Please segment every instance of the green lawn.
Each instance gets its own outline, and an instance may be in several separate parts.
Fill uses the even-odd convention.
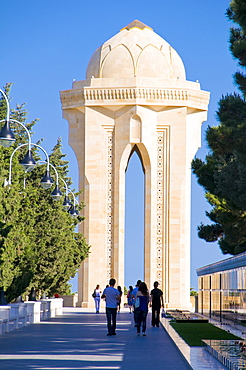
[[[189,346],[202,346],[201,340],[204,339],[228,340],[234,339],[241,339],[240,338],[208,323],[180,323],[170,322],[171,325]]]

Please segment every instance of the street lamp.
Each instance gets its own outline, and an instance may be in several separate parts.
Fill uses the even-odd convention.
[[[79,213],[76,207],[76,202],[78,205],[78,202],[75,197],[74,193],[70,190],[68,191],[72,194],[73,198],[73,204],[70,209],[69,212],[72,216],[77,217]]]
[[[69,212],[71,216],[76,217],[77,217],[79,213],[77,209],[76,210],[75,206],[72,206]]]
[[[58,173],[55,167],[52,164],[52,168],[55,170],[56,178],[56,184],[55,188],[51,194],[52,198],[56,201],[60,200],[62,196],[62,192],[60,191],[59,186],[58,177],[59,179]]]
[[[46,157],[47,165],[47,167],[46,172],[42,180],[42,186],[46,189],[50,188],[52,186],[53,182],[49,174],[49,165],[50,167],[49,157],[45,149],[41,146],[30,142],[29,144],[25,143],[18,146],[13,152],[10,157],[9,174],[9,179],[5,182],[5,186],[10,185],[11,185],[12,175],[12,163],[13,157],[16,152],[16,151],[25,146],[34,146],[42,150]],[[25,156],[25,157],[21,162],[21,164],[27,173],[28,172],[32,170],[36,164],[36,161],[32,162],[30,158],[30,157]]]
[[[78,216],[79,213],[76,208],[76,201],[78,204],[78,202],[75,198],[74,193],[69,189],[68,188],[66,181],[60,176],[58,176],[58,173],[55,167],[50,162],[50,166],[55,170],[57,178],[56,183],[58,188],[58,178],[64,183],[66,191],[65,197],[62,206],[63,206],[65,210],[69,211],[69,213],[73,216]],[[68,193],[71,193],[73,197],[73,205],[69,202]],[[37,163],[41,163],[43,161],[40,161]],[[54,192],[51,195],[51,196],[55,196],[53,195],[52,195]],[[58,199],[56,198],[55,198],[53,199]]]
[[[62,204],[65,210],[69,210],[71,206],[71,203],[69,201],[67,194],[66,194],[64,198],[64,200],[63,204]]]
[[[12,122],[17,124],[21,126],[26,131],[28,138],[28,150],[25,156],[21,162],[21,163],[24,168],[26,172],[31,171],[34,167],[36,163],[32,155],[31,150],[31,138],[30,133],[26,126],[22,123],[14,119],[10,119],[10,108],[8,99],[6,95],[3,90],[0,89],[0,91],[4,98],[6,102],[7,110],[6,115],[6,119],[0,121],[0,123],[5,122],[5,123],[0,132],[0,145],[4,147],[8,147],[12,145],[15,141],[15,137],[10,127],[10,123]]]
[[[10,127],[10,123],[12,122],[16,123],[21,126],[23,127],[26,132],[27,133],[29,146],[28,151],[26,155],[26,161],[30,160],[32,156],[31,155],[31,145],[30,147],[31,141],[31,137],[30,133],[28,129],[23,123],[11,118],[10,117],[10,111],[9,102],[7,97],[4,91],[0,89],[0,91],[4,98],[6,102],[7,108],[6,118],[1,120],[0,123],[5,122],[5,123],[0,132],[0,145],[5,147],[6,148],[13,144],[15,141],[15,137],[13,132]]]
[[[45,174],[41,180],[40,184],[44,189],[48,189],[53,185],[53,181],[51,177],[50,178],[50,173],[48,169],[47,169],[45,173]]]
[[[47,164],[47,168],[45,174],[41,180],[40,183],[41,187],[45,188],[43,189],[48,189],[53,185],[53,181],[51,177],[50,178],[50,174],[49,167],[55,168],[54,167],[51,163],[50,164],[49,157],[47,161],[38,161],[38,164]]]
[[[57,171],[54,165],[52,165],[49,161],[49,166],[53,168],[55,172],[56,176],[56,184],[55,188],[51,194],[54,200],[59,200],[62,196],[62,194],[59,188],[59,184],[58,181],[59,177],[65,184],[66,186],[67,188],[67,186],[64,180],[60,177],[59,176]],[[47,170],[46,173],[42,180],[41,181],[41,186],[45,188],[47,182],[46,178]],[[47,162],[41,161],[39,161],[38,164],[44,164]],[[51,180],[53,184],[53,180],[51,178]]]
[[[74,216],[78,216],[78,212],[76,208],[76,202],[78,203],[75,197],[73,192],[69,189],[68,188],[66,181],[60,176],[59,176],[57,171],[54,165],[49,162],[49,166],[51,166],[54,170],[56,173],[56,177],[57,175],[59,180],[60,179],[64,184],[66,191],[63,204],[62,204],[65,210],[69,211],[70,214]],[[68,195],[71,193],[74,199],[73,205],[70,203]],[[39,161],[38,164],[47,163],[43,161],[42,161]],[[58,186],[58,182],[56,179],[57,183],[57,187]],[[54,199],[56,199],[55,197]],[[42,183],[42,180],[41,181]],[[52,197],[52,194],[51,195]]]
[[[36,163],[33,157],[30,149],[29,149],[26,154],[25,156],[20,163],[21,164],[25,171],[25,172],[29,172],[35,167]]]
[[[9,102],[7,97],[5,93],[0,88],[0,91],[5,99],[6,100],[7,110],[6,118],[5,120],[1,120],[0,123],[4,121],[5,121],[5,125],[3,127],[0,132],[0,145],[5,147],[9,147],[15,140],[14,134],[11,129],[10,126],[10,111]]]
[[[72,206],[69,200],[68,193],[71,192],[73,194],[71,190],[69,189],[68,188],[67,184],[64,179],[60,177],[60,181],[61,179],[63,183],[64,183],[66,191],[64,200],[63,205],[64,209],[68,211],[69,211],[69,210],[71,207]]]
[[[15,139],[14,134],[10,128],[9,121],[8,122],[6,119],[5,124],[2,128],[0,132],[0,145],[4,147],[8,147],[12,145],[15,141]],[[0,122],[2,122],[5,120],[1,120]]]

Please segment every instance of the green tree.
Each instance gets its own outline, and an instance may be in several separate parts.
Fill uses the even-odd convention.
[[[18,157],[25,155],[21,148],[13,160],[13,171],[16,181],[10,189],[3,188],[4,180],[8,178],[9,170],[9,163],[10,155],[20,142],[20,138],[17,132],[17,139],[15,144],[10,148],[0,148],[0,158],[1,162],[0,177],[1,184],[0,189],[0,213],[1,217],[0,240],[0,262],[1,284],[2,286],[7,287],[19,273],[20,267],[16,263],[24,253],[25,246],[28,238],[24,232],[24,224],[18,223],[18,221],[20,214],[21,204],[24,198],[24,191],[22,191],[23,186],[24,172],[18,164]],[[0,120],[4,119],[6,116],[6,103],[5,99],[1,98],[0,103]],[[19,118],[20,107],[17,107],[14,113],[14,119]],[[6,95],[9,95],[11,84],[6,84],[5,91]],[[26,112],[22,113],[24,119]]]
[[[0,187],[0,213],[1,217],[0,238],[0,261],[1,281],[6,291],[8,301],[11,301],[21,294],[28,293],[32,287],[39,291],[52,295],[56,292],[61,293],[67,293],[69,287],[67,283],[70,278],[74,276],[81,262],[88,254],[89,249],[81,233],[75,232],[76,225],[83,220],[81,216],[74,218],[68,213],[63,210],[62,201],[54,201],[50,195],[52,189],[46,190],[40,187],[40,180],[43,176],[46,166],[38,164],[33,171],[25,173],[19,164],[19,160],[24,156],[27,146],[17,151],[13,158],[13,178],[11,187]],[[61,141],[59,138],[57,143],[53,149],[50,158],[51,163],[55,166],[59,174],[59,188],[63,188],[64,184],[60,179],[63,178],[68,185],[72,185],[72,181],[68,176],[68,163],[61,151],[62,147]],[[0,182],[4,184],[4,179],[8,177],[10,156],[14,149],[23,141],[24,135],[20,127],[14,129],[17,140],[12,148],[0,148],[0,158],[3,164],[0,174]],[[25,124],[32,133],[32,127],[36,124],[37,120],[30,123],[26,122],[27,113],[23,104],[17,106],[11,113],[11,117]],[[0,120],[5,118],[6,111],[4,111],[5,105],[2,98],[0,102]],[[36,161],[41,160],[35,148],[33,152]],[[8,96],[11,87],[10,85],[6,85],[5,90]],[[84,204],[80,204],[78,208],[82,208]]]
[[[54,294],[55,292],[64,293],[67,291],[67,281],[76,274],[76,272],[82,261],[88,254],[88,248],[83,237],[80,233],[76,233],[74,230],[79,221],[83,221],[81,217],[76,218],[72,218],[70,214],[62,209],[61,202],[54,201],[51,197],[49,191],[43,190],[39,193],[38,204],[38,210],[40,209],[35,218],[35,228],[36,254],[37,263],[35,263],[35,273],[32,282],[36,288],[46,292],[48,294]],[[68,167],[68,162],[63,159],[65,156],[61,150],[61,140],[59,139],[50,156],[50,161],[56,168],[60,176],[65,180],[68,185],[71,184],[71,179],[67,177]],[[42,177],[43,170],[42,168],[39,178],[37,181]],[[61,181],[59,185],[61,189],[64,185]],[[32,171],[30,177],[35,173]],[[44,229],[44,223],[46,226]]]
[[[246,0],[232,0],[227,13],[228,18],[239,25],[239,28],[230,28],[230,49],[233,55],[238,61],[241,70],[235,73],[234,80],[240,91],[240,94],[232,94],[223,96],[219,102],[217,117],[220,123],[215,127],[208,127],[206,134],[206,138],[209,148],[209,152],[204,161],[197,158],[192,162],[192,169],[198,179],[198,183],[204,187],[206,193],[205,196],[212,207],[211,211],[205,213],[213,223],[205,226],[202,222],[198,229],[198,236],[209,242],[217,241],[223,253],[237,254],[246,251],[246,196],[245,191],[246,169],[246,104],[245,100],[246,88],[246,77],[243,71],[246,66]]]
[[[193,289],[195,288],[191,287],[190,288],[190,296],[198,296],[198,292]]]

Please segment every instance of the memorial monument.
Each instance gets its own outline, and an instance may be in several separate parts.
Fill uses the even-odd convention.
[[[83,262],[79,272],[79,306],[86,307],[93,305],[92,291],[98,283],[104,288],[110,277],[114,277],[119,285],[124,286],[124,236],[125,204],[125,172],[132,153],[136,151],[141,161],[145,176],[144,255],[144,279],[150,289],[156,279],[163,291],[166,308],[190,308],[190,214],[191,192],[191,161],[200,145],[201,137],[201,123],[206,120],[209,98],[209,93],[201,90],[198,82],[187,81],[183,62],[175,50],[148,26],[139,21],[135,20],[98,48],[92,56],[87,68],[85,81],[73,81],[72,89],[61,92],[63,116],[69,123],[69,142],[77,157],[79,170],[79,189],[83,190],[82,197],[86,206],[83,211],[86,220],[79,226],[91,248],[89,257]]]

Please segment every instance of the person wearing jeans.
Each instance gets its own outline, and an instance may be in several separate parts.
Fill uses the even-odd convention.
[[[145,337],[146,329],[146,320],[148,312],[149,311],[138,310],[137,308],[136,312],[137,310],[137,333],[140,334],[141,322],[142,324],[142,332]]]
[[[117,335],[116,334],[116,321],[117,307],[117,303],[120,298],[120,292],[116,289],[114,287],[116,280],[112,278],[111,278],[109,282],[109,287],[105,288],[104,290],[101,298],[105,298],[106,302],[106,311],[107,323],[108,331],[107,336]]]
[[[138,293],[137,291],[135,306],[137,306],[136,308],[137,328],[137,334],[140,335],[140,331],[141,325],[142,323],[142,332],[143,336],[146,336],[146,320],[148,312],[149,297],[149,293],[147,287],[147,285],[143,282],[141,282],[140,286],[139,284]],[[137,304],[137,300],[139,300],[139,305]]]
[[[116,328],[116,324],[117,308],[106,307],[106,311],[107,323],[108,331],[107,336],[116,335],[116,331],[115,333]]]
[[[96,313],[99,313],[100,307],[101,292],[100,287],[101,286],[97,285],[93,293],[94,301],[95,301],[95,305]]]

